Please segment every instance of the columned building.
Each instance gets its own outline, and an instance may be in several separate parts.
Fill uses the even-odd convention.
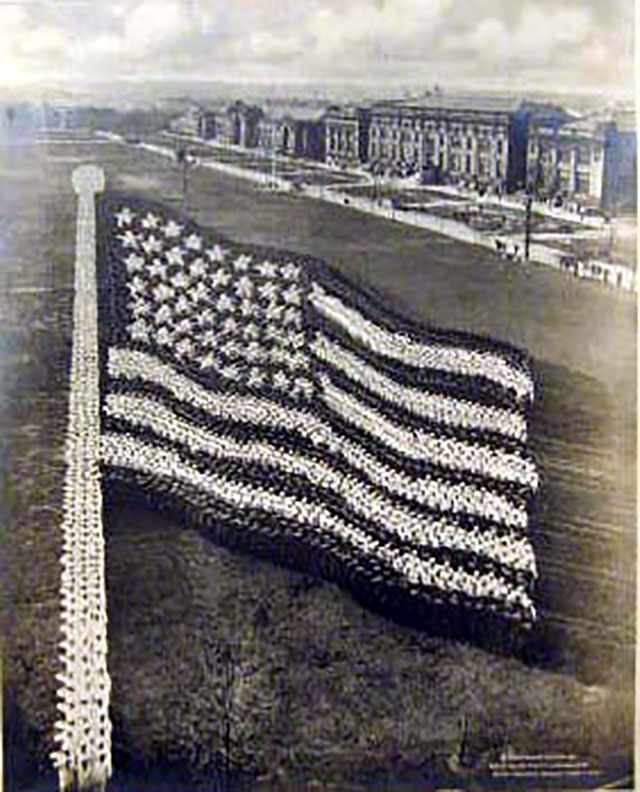
[[[438,92],[415,99],[393,100],[375,103],[371,108],[371,120],[369,134],[369,165],[374,172],[404,177],[414,175],[429,183],[447,183],[494,189],[500,192],[510,192],[525,187],[528,122],[539,109],[532,104],[502,96],[450,95]]]
[[[257,105],[250,105],[241,101],[237,101],[227,109],[227,114],[231,120],[231,126],[227,131],[230,138],[229,142],[247,148],[252,148],[257,146],[259,141],[259,128],[260,120],[263,115],[263,111]]]
[[[627,118],[600,117],[583,118],[563,124],[533,124],[529,134],[527,167],[529,188],[540,196],[561,200],[565,199],[593,205],[606,210],[626,210],[636,208],[636,146],[635,121],[627,123]]]
[[[334,106],[327,107],[324,117],[324,121],[326,140],[326,160],[327,164],[340,167],[357,168],[367,161],[369,153],[369,128],[370,116],[369,109],[364,107],[344,106]]]
[[[259,146],[265,150],[287,156],[304,158],[319,161],[324,161],[325,155],[325,128],[323,119],[324,111],[316,111],[304,108],[278,108],[270,111],[260,119],[259,128]]]
[[[170,125],[171,130],[177,133],[205,139],[211,139],[217,136],[216,114],[213,110],[209,110],[198,105],[193,105],[186,110],[179,118],[173,120]]]

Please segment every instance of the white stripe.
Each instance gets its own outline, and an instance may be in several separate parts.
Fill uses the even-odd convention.
[[[322,375],[320,379],[323,387],[325,401],[336,413],[349,422],[380,440],[399,453],[419,461],[429,461],[456,471],[465,471],[500,480],[515,482],[537,489],[538,478],[535,466],[521,455],[494,449],[487,445],[478,445],[451,438],[440,437],[392,422],[375,410],[333,384],[328,376]]]
[[[346,305],[338,298],[327,293],[315,283],[309,299],[318,311],[344,329],[355,339],[375,352],[395,359],[409,365],[421,368],[435,368],[461,375],[486,377],[506,388],[512,388],[520,399],[532,399],[534,391],[534,385],[531,377],[508,362],[506,358],[494,353],[449,345],[416,341],[403,333],[390,331],[369,320],[356,310]]]
[[[149,428],[162,437],[186,446],[191,453],[204,452],[215,458],[229,459],[275,466],[287,473],[306,477],[309,482],[340,495],[350,507],[367,519],[394,533],[401,539],[425,547],[444,547],[483,555],[505,565],[536,574],[535,560],[531,546],[526,538],[500,534],[494,530],[468,530],[445,520],[432,520],[409,513],[356,478],[323,462],[310,459],[258,440],[240,441],[211,432],[177,416],[172,410],[157,401],[144,397],[111,394],[106,400],[106,409],[108,414],[126,421],[134,426]]]
[[[205,411],[213,416],[249,422],[297,432],[308,438],[319,448],[342,454],[349,464],[367,474],[376,484],[428,507],[458,513],[468,513],[524,529],[527,525],[527,511],[502,495],[468,484],[452,484],[423,477],[415,478],[388,467],[380,462],[362,446],[332,431],[331,427],[310,413],[280,405],[272,401],[234,394],[209,391],[151,355],[135,350],[111,348],[109,352],[109,375],[134,380],[140,377],[165,389],[178,399]]]
[[[178,454],[125,435],[107,435],[102,436],[101,449],[102,460],[107,464],[149,474],[166,480],[171,483],[183,482],[203,493],[224,501],[236,508],[260,508],[282,518],[293,520],[298,526],[306,528],[307,537],[321,539],[322,533],[338,537],[365,555],[376,559],[411,582],[444,590],[463,592],[474,597],[490,597],[518,604],[532,615],[534,611],[532,602],[524,587],[510,584],[492,572],[472,574],[431,558],[424,560],[406,551],[401,551],[380,542],[368,534],[338,518],[319,504],[274,492],[262,487],[229,481],[211,472],[203,473],[185,462]]]
[[[395,403],[421,417],[458,428],[491,431],[525,441],[527,437],[526,421],[522,415],[502,408],[487,406],[474,402],[433,393],[399,383],[385,375],[350,351],[319,333],[311,347],[317,358],[337,368],[355,382],[365,387],[378,396]]]

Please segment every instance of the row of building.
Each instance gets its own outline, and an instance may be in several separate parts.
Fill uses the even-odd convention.
[[[511,193],[526,188],[553,201],[574,200],[610,211],[634,210],[636,205],[636,145],[635,120],[623,114],[580,118],[555,105],[495,95],[490,96],[446,94],[438,91],[413,99],[378,101],[367,106],[333,105],[322,109],[292,108],[264,110],[257,106],[238,101],[223,109],[194,106],[172,122],[172,131],[225,143],[323,162],[336,167],[364,169],[381,176],[416,177],[423,183],[463,185],[501,193]]]

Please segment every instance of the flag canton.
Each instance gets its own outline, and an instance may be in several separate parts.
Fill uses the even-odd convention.
[[[111,216],[111,246],[124,288],[126,336],[134,345],[154,347],[206,380],[214,379],[224,386],[289,396],[303,401],[315,393],[309,354],[309,338],[304,319],[305,307],[309,292],[308,277],[299,264],[227,243],[217,243],[194,227],[145,209],[122,205]]]

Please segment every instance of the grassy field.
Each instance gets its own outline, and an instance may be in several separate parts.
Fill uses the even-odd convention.
[[[507,742],[521,752],[574,752],[615,769],[629,766],[632,741],[632,662],[635,571],[635,299],[537,266],[514,268],[490,253],[423,231],[293,195],[273,195],[207,170],[192,172],[186,211],[231,237],[306,252],[326,259],[356,280],[382,291],[391,307],[436,325],[489,334],[525,347],[534,355],[541,390],[532,417],[532,442],[544,481],[532,537],[539,557],[541,624],[528,663],[396,625],[369,611],[332,586],[220,548],[173,518],[112,500],[106,512],[110,658],[117,789],[150,788],[214,788],[220,770],[254,779],[254,788],[299,790],[307,788],[362,789],[371,784],[461,782],[446,761],[461,747],[461,718],[466,718],[469,763],[485,761]],[[5,709],[10,790],[34,788],[46,775],[54,719],[61,493],[69,352],[75,206],[69,176],[76,164],[93,161],[105,167],[109,188],[180,204],[180,172],[162,157],[116,145],[1,146],[0,189],[2,448],[4,467],[1,627],[5,640]]]

